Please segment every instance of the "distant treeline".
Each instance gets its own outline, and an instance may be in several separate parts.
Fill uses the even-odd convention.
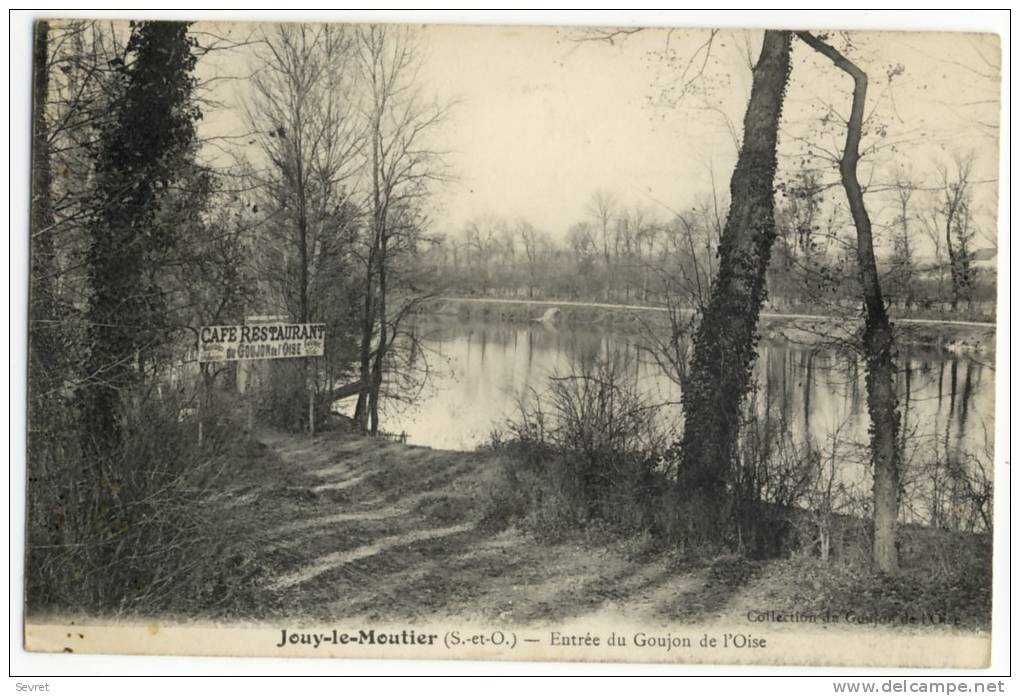
[[[599,190],[592,195],[585,216],[561,235],[539,229],[525,219],[509,220],[493,216],[475,218],[458,231],[439,237],[426,253],[450,295],[653,304],[666,304],[669,295],[705,299],[716,270],[716,252],[727,203],[710,199],[686,211],[661,213],[641,206],[624,206],[611,194]],[[888,304],[897,316],[994,318],[996,285],[993,248],[978,248],[975,225],[964,203],[971,196],[966,163],[956,175],[946,174],[938,191],[916,193],[905,184],[896,190],[897,205],[884,228],[885,243],[879,254],[879,267]],[[770,307],[840,314],[855,312],[861,303],[852,227],[825,198],[814,175],[797,175],[797,184],[782,187],[783,199],[776,212],[778,237],[772,253],[767,282]]]

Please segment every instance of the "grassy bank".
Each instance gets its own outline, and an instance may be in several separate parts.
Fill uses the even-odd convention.
[[[700,621],[716,613],[738,618],[749,611],[766,609],[780,613],[866,617],[875,624],[913,626],[944,624],[975,629],[990,627],[992,562],[991,535],[929,528],[913,524],[900,526],[898,533],[900,572],[892,577],[870,571],[870,534],[867,520],[846,515],[833,515],[829,535],[831,542],[828,558],[820,559],[815,519],[802,508],[778,508],[762,514],[762,523],[770,530],[770,550],[765,557],[736,556],[677,547],[674,527],[684,525],[670,479],[637,460],[620,458],[608,463],[617,482],[593,496],[584,491],[571,456],[527,442],[510,442],[499,446],[502,473],[489,497],[487,516],[499,525],[522,530],[539,544],[581,539],[597,548],[617,544],[637,564],[665,560],[679,574],[696,573],[707,578],[700,593],[667,607],[667,615],[676,620]]]

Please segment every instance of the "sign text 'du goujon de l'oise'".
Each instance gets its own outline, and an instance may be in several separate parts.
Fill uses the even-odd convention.
[[[325,324],[266,323],[257,324],[209,326],[200,328],[199,336],[199,362],[217,362],[262,359],[291,358],[322,356],[324,352]]]

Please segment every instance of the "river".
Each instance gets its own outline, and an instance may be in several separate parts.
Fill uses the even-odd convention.
[[[542,393],[550,376],[567,375],[582,355],[625,355],[634,383],[648,400],[663,404],[657,411],[658,425],[667,429],[682,421],[679,389],[639,348],[635,333],[605,327],[469,321],[448,317],[419,317],[409,329],[418,345],[401,371],[411,379],[393,391],[413,395],[409,401],[385,400],[381,421],[386,432],[405,435],[407,443],[443,449],[470,450],[485,444],[515,416],[519,395],[533,389]],[[903,518],[929,520],[932,496],[946,495],[945,468],[962,461],[978,486],[991,479],[994,438],[995,369],[993,354],[900,347],[897,384],[904,424]],[[871,479],[867,453],[868,425],[864,371],[860,361],[830,347],[763,339],[754,369],[760,413],[785,426],[794,448],[810,444],[823,452],[847,498],[866,505]],[[428,378],[422,387],[420,377],[427,370]]]
[[[616,351],[628,357],[639,388],[650,399],[665,403],[660,419],[665,423],[679,418],[679,389],[637,347],[635,336],[611,329],[573,326],[548,327],[540,323],[524,324],[459,320],[451,317],[419,318],[411,329],[422,349],[411,359],[418,370],[427,366],[429,378],[412,404],[389,402],[384,413],[384,427],[389,433],[406,433],[409,443],[438,448],[468,450],[488,442],[493,432],[514,415],[517,396],[530,388],[542,390],[549,376],[568,374],[574,359],[596,352],[605,355]],[[866,442],[868,425],[863,370],[859,362],[828,348],[765,340],[761,343],[755,369],[762,402],[767,394],[771,412],[788,424],[795,439],[813,438],[822,443],[838,432],[843,439]],[[992,446],[994,426],[995,368],[991,354],[970,355],[953,352],[900,348],[898,388],[909,434],[934,437],[973,453]]]

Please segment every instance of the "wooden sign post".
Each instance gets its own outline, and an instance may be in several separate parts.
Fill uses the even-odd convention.
[[[317,323],[288,323],[285,317],[273,316],[246,317],[245,324],[205,326],[199,330],[198,345],[198,359],[200,364],[215,362],[239,362],[238,367],[247,366],[245,377],[246,392],[253,382],[254,370],[249,361],[273,359],[302,358],[309,360],[324,355],[326,325]],[[309,389],[308,415],[309,419],[309,434],[314,437],[314,389]],[[248,429],[251,434],[254,429],[254,408],[253,399],[248,398]]]

